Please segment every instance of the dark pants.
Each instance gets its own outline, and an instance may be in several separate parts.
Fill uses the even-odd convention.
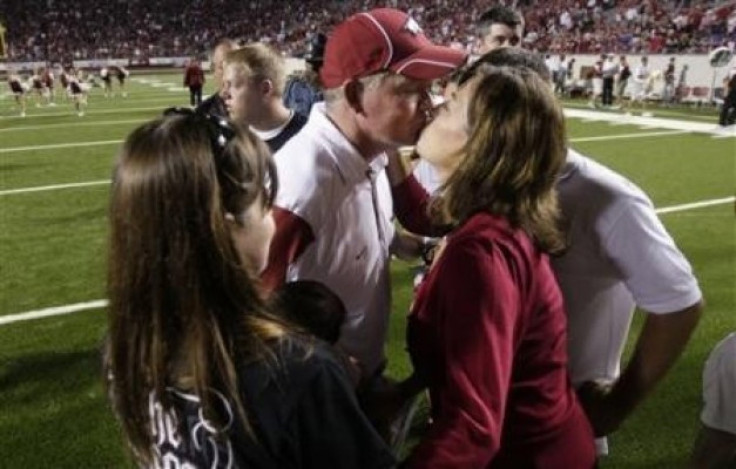
[[[189,86],[190,94],[190,104],[193,106],[198,106],[202,101],[202,85],[193,85]]]
[[[614,77],[603,77],[602,101],[603,106],[611,106],[613,103],[613,95]]]
[[[730,91],[724,100],[719,119],[719,125],[724,126],[733,125],[736,121],[736,91]]]

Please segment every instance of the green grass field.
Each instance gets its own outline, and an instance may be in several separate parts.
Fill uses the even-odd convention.
[[[69,104],[57,98],[58,106],[37,108],[30,102],[27,117],[20,119],[10,96],[0,96],[0,467],[20,468],[130,467],[117,427],[103,397],[99,367],[99,343],[105,331],[105,311],[99,308],[39,319],[8,322],[10,315],[103,299],[108,178],[118,145],[129,131],[167,106],[189,104],[185,91],[171,91],[165,86],[138,82],[133,75],[128,98],[103,99],[100,89],[92,89],[86,117],[76,117]],[[702,364],[713,344],[736,327],[736,227],[733,201],[706,207],[676,211],[661,215],[664,223],[692,263],[707,300],[707,310],[684,356],[650,399],[610,438],[611,456],[603,461],[602,468],[668,468],[685,466],[698,424]],[[736,139],[689,133],[632,138],[631,134],[653,133],[656,129],[570,119],[568,136],[578,150],[629,176],[649,193],[657,207],[667,207],[734,196],[736,174]],[[394,267],[394,311],[389,345],[390,373],[398,378],[410,372],[403,341],[405,317],[411,294],[410,265],[397,262]],[[668,118],[716,121],[715,111],[668,110]],[[180,86],[179,74],[152,78]],[[82,187],[53,187],[90,182]],[[591,137],[609,137],[597,140],[577,141]]]

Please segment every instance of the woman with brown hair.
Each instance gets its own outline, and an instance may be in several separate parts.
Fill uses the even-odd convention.
[[[461,77],[459,88],[440,109],[417,143],[417,153],[437,168],[446,179],[437,197],[431,201],[411,176],[403,179],[392,162],[391,174],[399,219],[419,219],[428,205],[432,225],[450,228],[416,296],[409,318],[407,341],[415,373],[411,381],[430,390],[432,424],[406,462],[408,467],[510,467],[589,468],[595,465],[593,434],[568,379],[565,322],[562,297],[548,262],[548,254],[558,252],[564,244],[556,225],[557,207],[554,184],[566,154],[564,115],[549,86],[537,74],[525,68],[495,67],[481,63]]]
[[[267,147],[248,130],[233,127],[228,121],[186,110],[171,110],[163,117],[135,129],[126,140],[116,162],[110,200],[109,293],[109,337],[105,360],[111,401],[137,462],[146,467],[180,467],[390,467],[394,461],[360,410],[345,373],[324,346],[303,336],[271,314],[256,279],[264,268],[274,227],[270,209],[277,189],[276,174]]]

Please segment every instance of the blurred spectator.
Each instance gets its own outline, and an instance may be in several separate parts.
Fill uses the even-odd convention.
[[[619,106],[621,106],[623,102],[624,96],[628,83],[628,81],[631,76],[631,71],[625,55],[621,55],[619,61],[619,69],[617,89],[616,94],[616,98]]]
[[[205,80],[204,73],[197,59],[196,58],[192,58],[187,66],[185,70],[183,84],[184,87],[188,87],[190,92],[190,104],[192,107],[199,106],[202,101],[202,90]]]
[[[210,60],[210,69],[212,73],[212,77],[215,88],[215,92],[198,106],[197,110],[204,113],[223,117],[227,117],[228,114],[222,97],[224,62],[226,54],[237,47],[237,43],[227,38],[217,41]]]
[[[719,125],[724,127],[736,124],[736,67],[732,67],[728,74],[723,81],[724,85],[725,97],[719,118]]]
[[[613,54],[608,54],[603,57],[602,74],[602,102],[603,106],[609,107],[613,105],[614,81],[619,72],[619,65],[613,62]]]
[[[669,105],[673,103],[675,99],[675,57],[671,57],[666,68],[663,73],[664,81],[665,85],[663,91],[662,101],[667,105]]]
[[[289,78],[285,87],[283,100],[286,107],[308,117],[313,104],[324,100],[321,83],[319,79],[319,71],[322,66],[325,47],[327,40],[327,36],[322,33],[316,33],[310,41],[310,47],[304,57],[306,64],[306,69],[302,72],[297,73]]]

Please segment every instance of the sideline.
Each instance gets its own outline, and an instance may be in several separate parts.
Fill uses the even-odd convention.
[[[708,123],[695,122],[683,120],[666,118],[646,117],[599,111],[565,108],[564,113],[566,117],[583,119],[587,121],[602,121],[620,125],[625,124],[639,126],[645,128],[654,128],[702,133],[722,137],[736,137],[736,126],[722,128],[714,122]]]

